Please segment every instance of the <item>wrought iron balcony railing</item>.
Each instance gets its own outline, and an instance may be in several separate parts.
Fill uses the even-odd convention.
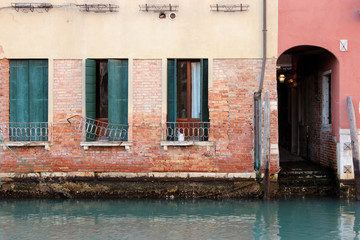
[[[166,124],[166,128],[164,129],[165,139],[169,141],[208,141],[209,136],[210,132],[210,122],[167,122]]]
[[[0,123],[0,135],[3,140],[18,141],[48,141],[50,137],[51,129],[51,124],[47,122],[10,122],[6,123]]]
[[[85,118],[79,115],[74,116],[67,119],[70,124],[78,130],[83,132],[86,136],[86,141],[127,141],[128,137],[128,124],[113,124],[89,118]]]

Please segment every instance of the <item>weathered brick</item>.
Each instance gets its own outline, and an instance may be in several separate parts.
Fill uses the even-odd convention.
[[[253,149],[253,93],[257,91],[261,67],[261,59],[214,59],[212,71],[213,85],[209,89],[209,105],[211,128],[210,140],[216,143],[209,148],[205,146],[169,147],[167,151],[160,147],[163,121],[166,117],[162,116],[162,70],[162,61],[157,59],[134,59],[133,64],[133,106],[129,120],[131,140],[133,144],[132,150],[128,152],[122,147],[91,147],[85,151],[80,147],[81,133],[68,123],[66,119],[74,115],[81,115],[83,97],[82,60],[54,60],[53,91],[53,126],[52,145],[50,151],[46,151],[43,147],[28,147],[14,148],[15,152],[37,171],[104,171],[127,172],[207,172],[232,173],[253,172],[254,165],[252,153]],[[8,103],[1,105],[2,121],[8,120],[9,108],[8,104],[9,92],[8,88],[9,74],[8,68],[9,62],[4,59],[0,61],[0,79],[1,83],[0,94],[1,100]],[[269,91],[271,100],[277,102],[275,71],[277,62],[273,59],[268,59],[264,91]],[[2,153],[2,172],[25,172],[30,171],[8,151]],[[273,111],[271,121],[271,144],[277,144],[277,112]],[[273,173],[278,170],[278,154],[271,154],[271,164]]]

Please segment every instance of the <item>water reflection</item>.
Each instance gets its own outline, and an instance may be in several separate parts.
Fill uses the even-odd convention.
[[[95,201],[86,200],[78,201],[73,200],[63,201],[36,200],[30,201],[10,201],[0,201],[0,239],[360,239],[360,203],[348,201],[328,200],[289,200],[265,202],[261,201],[145,201],[136,200],[106,201],[101,200]]]

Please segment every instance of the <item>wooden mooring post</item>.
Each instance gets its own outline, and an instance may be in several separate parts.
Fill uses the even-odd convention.
[[[263,150],[264,148],[263,154],[265,170],[264,175],[264,199],[269,201],[270,197],[270,106],[269,95],[267,91],[265,94],[264,115],[264,129]]]
[[[356,122],[356,118],[355,116],[354,109],[351,97],[347,95],[347,110],[349,119],[350,127],[351,142],[352,150],[352,155],[354,172],[355,182],[355,188],[356,198],[359,202],[360,198],[360,172],[359,165],[360,157],[358,137]]]

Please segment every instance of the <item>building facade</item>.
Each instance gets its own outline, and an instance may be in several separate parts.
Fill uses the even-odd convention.
[[[360,34],[355,30],[360,20],[360,3],[356,1],[300,1],[284,0],[279,2],[279,20],[278,77],[282,75],[287,79],[282,83],[278,83],[279,107],[279,145],[310,160],[331,168],[336,169],[340,181],[352,180],[354,176],[348,115],[347,110],[347,96],[351,97],[354,104],[357,126],[359,126],[359,81],[360,75],[356,65],[359,59],[360,45]]]
[[[261,2],[244,0],[241,4],[231,0],[219,3],[212,1],[119,1],[75,1],[67,0],[42,2],[32,1],[20,3],[4,0],[0,6],[0,19],[4,23],[0,37],[0,121],[3,141],[34,171],[54,176],[59,175],[85,176],[98,173],[109,173],[128,176],[255,178],[254,141],[254,94],[259,88],[263,54],[263,6]],[[269,92],[271,105],[271,172],[276,173],[279,169],[276,62],[277,58],[278,8],[277,1],[267,5],[267,48],[264,78],[264,92]],[[2,177],[30,171],[13,153],[3,146],[1,154],[1,173]]]

